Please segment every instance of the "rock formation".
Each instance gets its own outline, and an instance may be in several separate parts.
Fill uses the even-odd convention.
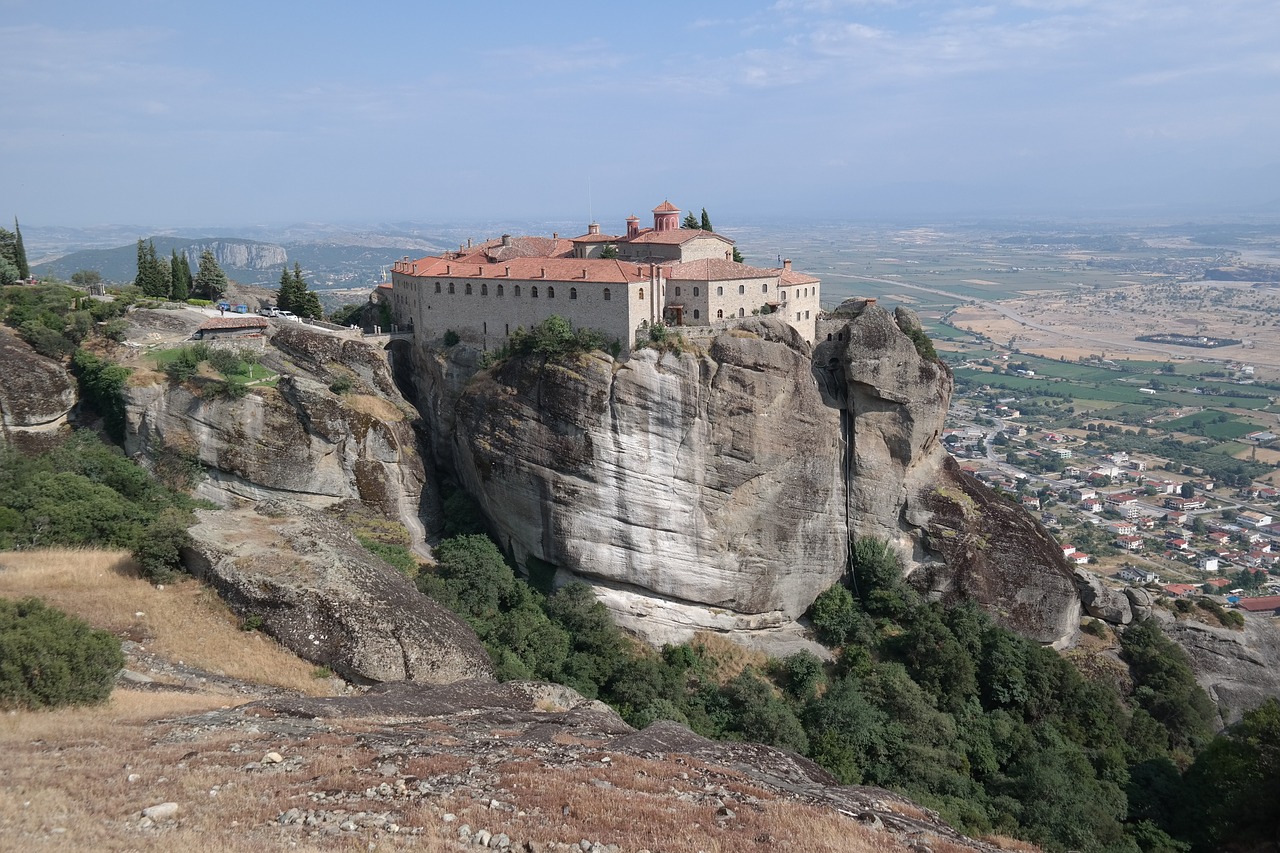
[[[1191,659],[1198,682],[1216,703],[1224,724],[1230,724],[1239,720],[1243,712],[1259,705],[1268,698],[1280,696],[1280,628],[1268,617],[1247,616],[1243,630],[1235,630],[1190,619],[1176,619],[1161,610],[1164,632],[1185,650]]]
[[[851,535],[876,537],[892,541],[906,562],[914,585],[946,600],[976,600],[1000,623],[1040,642],[1067,643],[1079,624],[1080,604],[1073,577],[1055,541],[1032,517],[964,474],[939,442],[953,384],[949,369],[937,359],[922,357],[910,335],[923,336],[914,313],[899,307],[894,317],[870,300],[850,300],[819,325],[819,341],[813,352],[814,371],[827,403],[841,410],[841,429],[847,440],[847,522]]]
[[[275,333],[281,350],[269,350],[263,360],[290,372],[282,375],[276,388],[256,386],[242,399],[224,398],[192,384],[176,384],[159,377],[150,384],[134,384],[128,389],[126,451],[152,459],[174,451],[197,458],[205,472],[196,493],[219,504],[282,497],[318,508],[349,499],[359,500],[402,522],[422,540],[420,512],[425,475],[412,423],[413,412],[396,391],[382,353],[364,342],[291,325]],[[339,375],[356,378],[352,393],[338,396],[327,385]]]
[[[558,567],[562,576],[589,580],[620,623],[657,642],[687,639],[696,628],[747,632],[789,624],[843,572],[845,547],[840,461],[842,454],[834,414],[823,406],[809,373],[808,346],[784,323],[752,322],[716,337],[706,355],[638,350],[624,363],[597,352],[570,360],[516,359],[477,377],[458,398],[451,450],[464,485],[479,498],[501,544],[523,565],[532,557]]]
[[[60,363],[37,353],[23,340],[4,327],[0,327],[0,362],[5,368],[5,377],[0,383],[0,441],[10,442],[24,448],[33,448],[41,444],[40,439],[57,432],[67,424],[68,417],[77,400],[77,389],[73,379]]]
[[[419,592],[409,579],[364,550],[336,518],[297,504],[269,500],[253,508],[198,512],[199,523],[189,531],[193,542],[182,554],[189,570],[216,588],[224,599],[244,617],[255,617],[281,644],[310,661],[329,667],[346,679],[362,683],[405,680],[438,683],[492,676],[489,656],[464,621]]]

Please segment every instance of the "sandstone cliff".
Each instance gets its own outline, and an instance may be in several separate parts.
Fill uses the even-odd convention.
[[[1042,643],[1067,643],[1078,627],[1080,603],[1073,577],[1052,537],[1027,512],[1003,499],[961,471],[939,441],[953,386],[949,369],[937,359],[922,357],[908,332],[919,334],[919,322],[912,312],[899,308],[895,317],[873,303],[852,299],[819,325],[820,340],[814,350],[813,365],[826,401],[841,410],[841,428],[847,440],[848,525],[852,535],[869,535],[893,542],[911,571],[913,584],[947,601],[976,600],[1000,623]]]
[[[128,389],[126,451],[153,460],[174,451],[199,459],[204,472],[196,493],[219,504],[284,497],[316,508],[355,498],[404,523],[419,541],[424,537],[420,516],[425,474],[413,427],[413,411],[398,395],[381,351],[362,341],[291,325],[277,331],[263,361],[282,372],[276,388],[257,386],[240,400],[217,396],[199,382],[176,384],[157,374],[144,375]],[[340,375],[352,380],[352,392],[338,395],[327,386]]]
[[[784,324],[751,323],[716,338],[706,356],[639,350],[623,363],[598,352],[569,361],[516,360],[476,377],[456,401],[456,426],[445,422],[442,429],[462,481],[480,500],[502,543],[524,565],[532,557],[556,565],[562,576],[589,580],[620,623],[655,641],[682,640],[701,627],[745,632],[784,625],[801,615],[816,595],[843,573],[845,546],[839,440],[834,413],[823,406],[809,374],[808,346]]]
[[[69,415],[77,400],[77,390],[74,380],[60,363],[38,354],[23,340],[4,327],[0,327],[0,364],[4,365],[5,375],[0,384],[0,441],[10,442],[20,447],[33,449],[41,444],[41,439],[58,432],[67,424]]]

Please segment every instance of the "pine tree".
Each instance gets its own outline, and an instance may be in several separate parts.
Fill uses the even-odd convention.
[[[30,278],[30,270],[18,221],[15,215],[15,244],[16,266],[18,270],[20,278],[25,279]]]
[[[701,230],[708,232],[714,232],[706,208],[704,207],[701,211],[701,217],[700,226]]]
[[[142,290],[143,294],[149,297],[167,299],[169,295],[169,283],[165,281],[157,256],[153,241],[143,242],[140,238],[137,247],[137,272],[134,283]]]
[[[317,319],[323,317],[323,311],[317,294],[309,290],[303,277],[300,265],[295,262],[290,291],[293,305],[288,309],[301,317]]]
[[[180,258],[175,248],[172,252],[169,265],[172,279],[171,298],[175,301],[184,302],[190,297],[190,270],[184,253]]]
[[[228,286],[228,280],[226,274],[220,267],[211,251],[207,249],[201,253],[198,268],[194,282],[194,289],[201,297],[213,301],[220,299],[226,291]]]
[[[736,246],[732,250],[732,260],[737,263],[743,263],[743,257],[740,253]]]
[[[682,223],[682,227],[685,229],[696,230],[699,228],[699,222],[692,212],[687,214]]]
[[[295,295],[294,279],[286,265],[282,270],[276,303],[276,307],[281,310],[294,311]]]

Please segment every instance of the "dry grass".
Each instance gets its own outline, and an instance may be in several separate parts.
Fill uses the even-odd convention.
[[[1002,850],[1016,851],[1016,853],[1041,853],[1041,849],[1032,843],[1002,835],[988,835],[979,839],[989,844]]]
[[[344,395],[344,405],[353,410],[371,416],[388,423],[398,422],[405,419],[405,413],[389,401],[375,396],[359,393]]]
[[[0,553],[0,596],[11,598],[34,596],[97,627],[142,644],[147,651],[182,664],[237,679],[299,691],[311,695],[329,695],[329,682],[313,677],[315,666],[300,659],[261,633],[239,631],[237,618],[213,591],[192,579],[159,589],[138,577],[136,566],[124,551],[62,549]]]
[[[696,633],[691,645],[702,655],[713,662],[713,677],[719,685],[726,683],[740,674],[749,667],[763,672],[769,657],[762,652],[749,650],[722,635],[703,631]]]

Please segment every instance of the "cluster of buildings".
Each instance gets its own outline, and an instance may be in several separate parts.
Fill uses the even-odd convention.
[[[622,234],[604,234],[597,223],[589,224],[585,233],[572,238],[510,235],[415,260],[406,257],[392,266],[390,283],[381,288],[397,325],[428,341],[450,333],[485,351],[501,348],[514,331],[529,328],[556,314],[576,327],[597,329],[627,350],[656,323],[712,333],[756,314],[777,314],[812,343],[820,307],[820,280],[792,269],[790,259],[777,268],[754,267],[734,260],[734,241],[715,232],[681,227],[680,209],[665,201],[653,210],[653,226],[642,228],[638,217],[628,217]]]

